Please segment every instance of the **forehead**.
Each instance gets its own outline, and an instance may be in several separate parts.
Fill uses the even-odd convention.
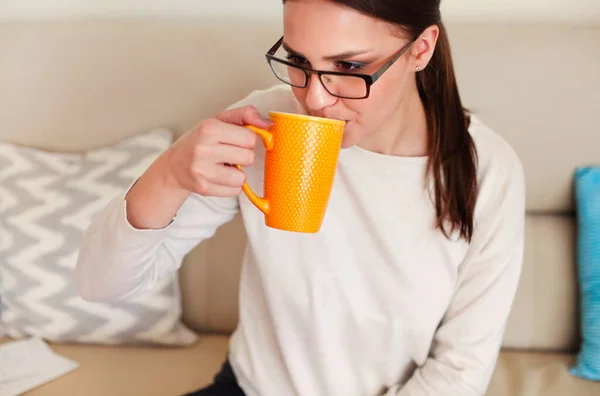
[[[286,43],[294,47],[310,45],[317,48],[321,47],[358,46],[373,45],[378,42],[384,44],[386,40],[393,41],[397,46],[399,36],[397,26],[361,13],[349,7],[328,0],[287,0],[284,5],[284,35]]]

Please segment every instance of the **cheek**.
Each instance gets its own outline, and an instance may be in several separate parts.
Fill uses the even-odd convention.
[[[393,76],[397,78],[382,79],[372,86],[370,95],[367,99],[354,101],[350,100],[345,100],[344,105],[349,112],[355,116],[354,122],[348,125],[344,139],[344,146],[348,147],[352,145],[357,144],[364,138],[380,130],[388,122],[392,119],[394,114],[397,110],[404,96],[404,84],[401,77]]]
[[[307,89],[298,88],[292,86],[292,91],[297,101],[301,104],[303,108],[306,108],[306,99]]]
[[[356,105],[360,107],[359,111],[361,115],[361,122],[365,124],[370,124],[376,127],[388,121],[393,114],[398,108],[403,99],[406,95],[406,83],[405,76],[391,73],[384,76],[374,84],[371,88],[370,96]]]
[[[362,100],[343,100],[343,105],[345,109],[345,113],[350,119],[350,123],[345,127],[342,147],[345,148],[358,144],[362,139],[364,137],[369,134],[373,126],[374,121],[372,113],[375,106],[372,102],[370,96],[368,99]]]
[[[372,90],[370,95],[367,99],[359,100],[345,100],[344,105],[350,114],[352,114],[355,122],[362,134],[366,133],[381,123],[380,120],[386,112],[385,108],[387,107],[389,101],[385,92],[380,92],[377,90]]]

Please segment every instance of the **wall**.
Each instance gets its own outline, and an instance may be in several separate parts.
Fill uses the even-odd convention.
[[[138,17],[213,18],[231,17],[256,21],[269,20],[278,20],[281,12],[281,0],[53,0],[49,1],[31,0],[0,0],[0,20],[32,19],[75,18]],[[446,20],[487,21],[535,21],[543,22],[552,21],[594,24],[600,23],[600,0],[443,0],[444,15]]]

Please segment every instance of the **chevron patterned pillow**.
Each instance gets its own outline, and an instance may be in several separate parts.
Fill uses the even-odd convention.
[[[80,242],[92,216],[107,204],[115,195],[123,192],[173,141],[172,133],[164,129],[156,129],[122,141],[112,146],[94,149],[78,154],[55,153],[0,142],[0,299],[1,327],[8,336],[16,338],[35,336],[51,341],[105,344],[152,344],[178,346],[192,344],[198,336],[181,323],[181,301],[176,273],[166,278],[156,288],[133,299],[111,303],[89,303],[79,297],[74,282],[74,270]]]

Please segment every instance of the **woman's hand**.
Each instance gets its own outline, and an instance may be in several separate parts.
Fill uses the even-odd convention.
[[[249,129],[242,126],[250,124],[260,128],[268,128],[272,123],[268,120],[264,119],[254,107],[249,106],[230,110],[219,114],[215,117],[201,122],[182,136],[165,152],[168,181],[176,188],[201,195],[225,197],[238,195],[245,181],[245,174],[233,165],[250,166],[254,162],[255,156],[253,149],[257,141],[257,135]]]
[[[261,128],[269,128],[273,123],[262,117],[254,107],[248,106],[222,112],[213,118],[202,121],[183,135],[157,159],[139,179],[127,194],[127,219],[133,227],[141,229],[153,229],[162,228],[168,225],[190,194],[195,193],[205,196],[229,197],[239,194],[245,181],[245,174],[233,165],[250,166],[254,161],[255,156],[253,149],[257,140],[256,133],[242,125],[251,125]]]

